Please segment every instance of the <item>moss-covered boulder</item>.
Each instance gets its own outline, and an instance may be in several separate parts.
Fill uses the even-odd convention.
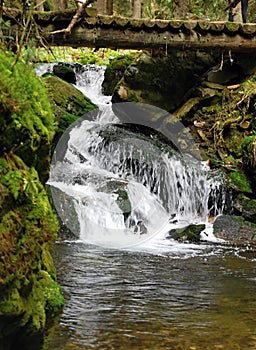
[[[191,224],[184,228],[179,228],[170,230],[167,238],[172,238],[181,242],[199,242],[201,237],[201,232],[205,229],[205,225],[203,224]]]
[[[0,311],[0,338],[11,338],[23,328],[25,333],[41,331],[45,327],[47,315],[56,313],[63,306],[63,299],[60,288],[56,282],[56,274],[52,259],[49,252],[50,244],[56,237],[57,223],[44,188],[39,180],[36,169],[27,167],[21,159],[13,154],[5,154],[0,160],[1,207],[0,224],[1,239],[0,244],[1,255],[0,260],[0,288],[1,292]],[[13,318],[17,321],[12,322]]]
[[[0,344],[4,344],[5,350],[11,347],[18,334],[25,337],[29,334],[42,331],[46,324],[47,315],[56,313],[63,306],[63,299],[60,288],[56,281],[56,274],[50,252],[50,246],[55,238],[58,227],[56,217],[52,210],[44,187],[40,180],[38,171],[42,179],[49,170],[51,142],[55,131],[55,118],[50,105],[46,91],[30,66],[26,65],[20,61],[15,64],[15,57],[11,54],[0,48],[0,74],[2,78],[0,82],[0,112],[1,116],[0,125],[0,208],[0,291],[1,295],[0,306]]]
[[[54,139],[52,143],[52,148],[54,149],[60,137],[67,128],[80,117],[98,107],[80,91],[70,84],[55,76],[47,74],[43,79],[43,83],[46,88],[48,92],[48,96],[55,116],[56,127]]]
[[[246,136],[242,141],[242,161],[244,170],[249,178],[254,196],[256,196],[256,185],[255,187],[256,181],[256,135],[252,135],[250,136]],[[256,130],[256,126],[254,129]]]
[[[125,55],[123,56],[118,56],[110,60],[105,72],[104,80],[102,86],[103,91],[105,95],[112,96],[115,88],[117,84],[121,79],[124,74],[126,69],[127,69],[133,61],[134,63],[136,59],[137,58],[131,55]]]
[[[234,245],[246,245],[251,244],[256,245],[256,224],[246,220],[243,216],[239,215],[240,216],[234,215],[223,215],[218,217],[217,217],[213,224],[214,234],[217,238],[225,239],[229,244]]]
[[[168,111],[175,110],[183,98],[185,93],[195,84],[199,76],[203,74],[209,67],[214,64],[214,55],[208,55],[204,53],[194,52],[178,52],[174,51],[166,56],[159,55],[153,56],[148,53],[143,52],[137,61],[128,66],[122,78],[116,86],[113,97],[113,102],[138,102],[150,104],[161,108]]]
[[[248,178],[242,170],[241,169],[238,171],[232,171],[229,176],[229,184],[236,192],[240,192],[251,194],[252,192],[251,184],[250,183]]]
[[[1,59],[0,71],[2,78],[0,82],[0,112],[1,116],[0,123],[0,156],[4,153],[12,152],[21,157],[29,167],[33,166],[39,173],[41,179],[46,179],[45,174],[49,170],[51,141],[53,137],[55,130],[54,116],[44,87],[40,84],[36,75],[30,66],[25,67],[23,63],[19,62],[13,67],[14,58],[11,54],[0,49],[0,61]]]
[[[59,63],[53,66],[53,74],[56,76],[69,83],[74,84],[76,83],[76,76],[73,68],[69,65],[63,63]]]
[[[246,220],[251,222],[256,223],[256,199],[253,199],[243,194],[239,194],[236,198],[234,202],[234,207],[237,213],[243,216]]]

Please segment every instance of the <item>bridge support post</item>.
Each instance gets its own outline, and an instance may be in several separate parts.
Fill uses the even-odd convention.
[[[113,15],[113,0],[106,0],[106,14],[109,15]]]
[[[133,18],[141,18],[141,0],[134,0],[133,3]]]
[[[103,15],[105,14],[105,0],[97,0],[96,3],[96,7],[98,14]]]

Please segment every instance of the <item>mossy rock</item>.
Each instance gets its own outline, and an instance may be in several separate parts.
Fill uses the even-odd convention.
[[[252,199],[243,194],[239,194],[235,200],[234,203],[234,207],[236,211],[237,212],[241,215],[248,221],[255,223],[256,223],[256,199]]]
[[[88,98],[80,91],[70,84],[57,77],[50,75],[46,75],[43,79],[44,84],[48,92],[49,99],[52,101],[52,105],[54,108],[54,112],[57,117],[57,123],[63,114],[74,115],[72,116],[80,117],[87,113],[93,109],[98,107]]]
[[[34,275],[31,281],[28,295],[24,296],[18,288],[13,287],[8,289],[8,292],[1,296],[0,305],[0,338],[1,344],[4,344],[4,349],[12,348],[12,343],[23,345],[28,344],[28,338],[30,342],[34,337],[36,341],[35,345],[41,339],[42,329],[45,328],[48,316],[58,313],[63,306],[64,302],[60,287],[57,283],[46,271],[42,270],[36,275]],[[26,349],[31,348],[26,345]]]
[[[0,309],[0,342],[4,342],[3,337],[7,337],[18,332],[22,328],[35,332],[40,331],[45,327],[47,314],[56,312],[63,304],[63,299],[60,288],[55,280],[56,273],[50,253],[50,242],[56,238],[57,228],[57,221],[49,202],[48,197],[35,169],[27,167],[19,157],[13,154],[0,158],[0,181],[4,200],[2,204],[0,219],[0,230],[1,234],[0,247],[1,254],[0,261],[0,290],[1,294]],[[47,275],[47,279],[42,280],[41,275]]]
[[[13,54],[0,49],[0,74],[3,78],[0,82],[0,111],[1,115],[0,126],[0,156],[5,152],[13,152],[22,158],[25,163],[30,167],[32,166],[39,170],[40,176],[49,170],[51,141],[55,131],[54,115],[46,91],[31,66],[27,66],[23,63],[19,61],[13,66],[15,59]]]
[[[167,238],[172,238],[179,241],[184,242],[188,241],[189,242],[200,242],[200,238],[201,232],[205,229],[205,225],[204,224],[200,224],[196,225],[197,224],[192,224],[184,228],[179,228],[170,230]]]
[[[62,63],[58,63],[53,66],[53,74],[56,76],[69,83],[74,84],[76,83],[76,76],[73,68],[69,65],[67,65]]]
[[[56,131],[52,145],[52,149],[54,149],[59,139],[69,126],[75,122],[78,118],[83,116],[92,110],[98,108],[95,104],[81,92],[72,85],[68,83],[57,77],[50,75],[46,75],[43,79],[44,84],[48,92],[52,107],[54,112],[56,124]]]
[[[31,67],[18,60],[16,64],[14,55],[1,49],[0,54],[1,63],[0,68],[1,77],[0,86],[0,111],[1,115],[0,126],[0,187],[1,191],[0,200],[1,209],[0,214],[0,291],[1,295],[0,308],[0,342],[7,349],[8,345],[3,338],[11,339],[18,333],[23,331],[24,327],[28,330],[42,331],[46,323],[46,316],[48,312],[55,312],[64,302],[58,285],[55,280],[55,271],[49,251],[51,242],[56,239],[58,226],[56,217],[52,209],[44,187],[39,177],[38,168],[41,176],[49,171],[51,143],[56,128],[54,115],[45,89]],[[47,283],[43,283],[41,276],[43,273],[49,276]]]
[[[246,175],[241,171],[233,171],[235,172],[231,172],[229,176],[230,180],[230,186],[234,188],[236,191],[241,192],[248,193],[252,193],[252,189],[249,181]]]
[[[32,275],[42,267],[42,255],[45,248],[44,244],[56,238],[57,227],[57,221],[49,202],[48,197],[42,184],[40,183],[37,172],[32,168],[28,168],[20,158],[14,155],[10,155],[0,159],[0,182],[2,185],[3,195],[5,200],[3,203],[0,218],[0,230],[1,234],[0,247],[2,254],[0,261],[0,288],[4,288],[18,281],[21,287],[26,285],[30,279]],[[44,255],[44,268],[49,268],[49,272],[53,275],[52,261]]]
[[[143,52],[137,61],[128,66],[122,78],[122,84],[128,92],[126,99],[120,92],[120,83],[116,87],[113,96],[113,103],[126,101],[139,102],[153,105],[168,111],[173,111],[179,106],[185,94],[196,82],[196,75],[202,75],[214,62],[213,55],[202,54],[191,52],[185,54],[174,50],[167,56],[163,55],[151,56],[149,53]]]
[[[247,136],[243,138],[241,148],[242,146],[242,157],[244,166],[248,168],[252,169],[256,167],[256,135],[250,135],[252,136]]]
[[[221,215],[223,216],[218,216],[215,220],[213,224],[214,234],[217,238],[225,239],[229,244],[242,245],[246,245],[249,243],[256,243],[256,224],[248,221],[242,216],[232,215]]]
[[[224,137],[225,147],[228,151],[229,154],[235,155],[237,159],[242,157],[242,149],[241,145],[243,137],[243,133],[238,130],[239,129],[234,128],[230,128]]]
[[[135,57],[134,57],[130,55],[127,55],[123,56],[119,56],[110,60],[109,64],[108,64],[105,72],[104,79],[102,86],[103,91],[105,95],[112,96],[115,88],[117,84],[121,79],[125,71],[130,64],[135,61]]]

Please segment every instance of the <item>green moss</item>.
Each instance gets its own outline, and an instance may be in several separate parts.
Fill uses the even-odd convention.
[[[56,125],[56,130],[54,138],[52,145],[52,149],[54,149],[60,137],[66,129],[80,117],[97,108],[95,104],[72,85],[66,82],[55,76],[48,75],[43,78],[44,84],[48,92],[55,117]]]
[[[49,314],[57,313],[64,304],[64,300],[59,285],[52,278],[47,271],[41,270],[37,276],[33,276],[30,285],[30,290],[27,297],[21,294],[18,288],[14,287],[8,289],[8,292],[3,295],[0,302],[0,319],[6,316],[19,317],[19,326],[23,327],[29,324],[29,328],[34,331],[40,330],[45,327],[48,313]],[[0,330],[0,339],[1,337],[1,328]]]
[[[106,95],[112,95],[116,86],[121,79],[128,66],[135,60],[134,56],[128,54],[120,57],[116,57],[110,60],[105,72],[105,76],[103,84],[103,90]]]
[[[71,114],[77,117],[79,117],[87,113],[91,110],[97,108],[97,106],[91,102],[89,98],[86,97],[78,90],[72,85],[66,82],[55,76],[48,75],[42,79],[48,92],[48,96],[52,102],[52,106],[54,107],[55,116],[60,117],[63,112],[66,114]]]
[[[240,25],[240,23],[234,22],[229,22],[231,21],[225,23],[226,28],[230,31],[237,31],[239,29]]]
[[[57,313],[64,304],[64,300],[63,295],[62,295],[60,286],[57,283],[50,275],[47,271],[43,270],[41,270],[39,274],[38,286],[39,290],[43,293],[44,297],[43,299],[45,303],[44,308],[46,311],[46,313]]]
[[[230,151],[228,152],[236,156],[236,159],[240,158],[242,155],[242,149],[241,144],[243,136],[243,135],[239,130],[230,128],[226,134],[224,135],[225,143],[225,147]]]
[[[0,82],[0,143],[2,147],[0,151],[0,247],[0,291],[1,295],[0,306],[0,343],[2,337],[13,333],[22,327],[31,327],[31,329],[41,329],[45,326],[47,311],[55,312],[63,303],[59,287],[55,281],[55,271],[49,251],[49,243],[55,239],[58,227],[57,220],[50,205],[45,189],[39,178],[38,169],[47,174],[49,166],[51,143],[55,130],[54,116],[45,89],[31,67],[19,62],[12,69],[13,55],[0,50],[0,73],[2,78]],[[42,277],[42,273],[47,274],[47,284]]]
[[[232,220],[242,224],[248,225],[247,226],[252,228],[256,228],[256,224],[252,222],[248,221],[247,222],[243,216],[232,216]],[[248,200],[249,202],[249,206],[251,210],[252,208],[256,210],[256,201],[254,200],[248,199],[247,197],[246,201]],[[248,207],[245,207],[245,209],[248,209]],[[250,203],[250,202],[254,202],[255,203]],[[247,203],[248,205],[248,202]]]
[[[247,136],[243,138],[241,148],[242,146],[242,155],[243,163],[246,167],[253,168],[256,166],[256,135],[251,135],[253,136]]]
[[[26,285],[32,276],[40,267],[42,247],[43,243],[54,239],[57,231],[57,221],[54,215],[44,188],[40,182],[37,174],[35,170],[26,166],[19,157],[13,155],[5,158],[1,158],[0,165],[0,182],[3,186],[5,201],[2,207],[0,225],[1,238],[0,243],[0,250],[3,254],[0,258],[0,286],[4,287],[19,280],[22,285]]]
[[[200,235],[202,231],[205,227],[205,225],[189,225],[189,226],[177,234],[177,236],[176,236],[178,240],[182,240],[182,241],[186,240],[190,242],[199,242],[200,240]]]
[[[230,182],[231,186],[235,187],[236,190],[247,193],[252,193],[251,185],[250,184],[246,176],[243,172],[239,171],[235,171],[230,174]]]
[[[31,66],[25,66],[22,62],[18,62],[12,69],[12,64],[14,61],[14,56],[7,52],[0,50],[0,75],[5,78],[0,80],[0,110],[2,117],[0,121],[0,144],[6,152],[13,151],[24,159],[27,165],[36,167],[38,161],[37,157],[31,157],[31,155],[38,151],[42,144],[49,144],[53,136],[55,127],[54,122],[54,117],[45,89],[40,82]]]
[[[56,271],[52,257],[50,253],[49,246],[49,244],[48,243],[44,243],[42,246],[41,263],[41,268],[49,273],[51,277],[55,279],[56,277]]]
[[[256,214],[256,199],[252,199],[247,197],[244,195],[240,195],[238,198],[241,202],[244,210],[250,212],[255,212]]]
[[[169,233],[170,237],[182,242],[186,241],[193,242],[199,242],[200,240],[200,236],[201,232],[205,229],[205,225],[202,224],[198,225],[197,225],[192,224],[184,228],[172,229]]]

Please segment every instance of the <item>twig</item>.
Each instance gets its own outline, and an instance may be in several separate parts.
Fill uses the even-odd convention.
[[[25,38],[26,35],[29,29],[30,24],[32,19],[32,11],[29,11],[29,14],[24,27],[21,35],[20,40],[17,46],[17,51],[15,61],[12,63],[11,68],[13,69],[14,67],[17,63],[20,57],[21,53],[21,49],[23,45]]]
[[[63,33],[70,33],[74,26],[77,22],[82,14],[83,10],[90,4],[94,2],[94,0],[90,0],[80,1],[81,0],[77,1],[77,10],[70,23],[67,28],[50,32],[49,34],[54,35],[52,34]]]

